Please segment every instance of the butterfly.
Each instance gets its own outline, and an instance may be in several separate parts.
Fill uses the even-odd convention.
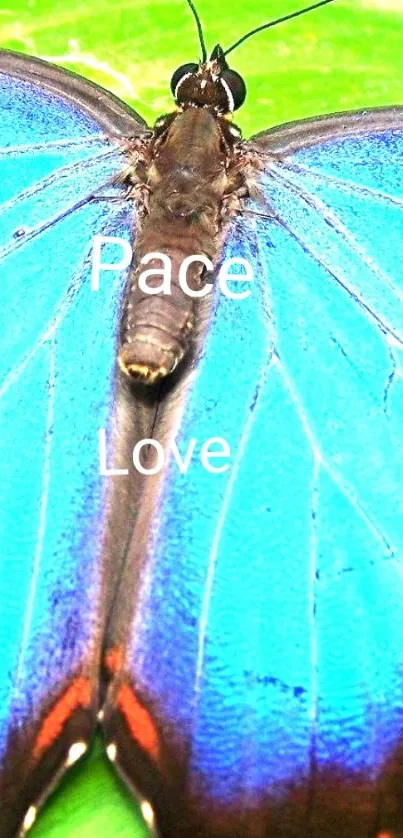
[[[156,386],[136,385],[115,370],[120,316],[126,305],[129,268],[102,273],[97,291],[92,290],[93,236],[105,239],[104,265],[120,263],[122,244],[134,239],[146,198],[126,197],[127,183],[115,180],[143,141],[152,142],[142,121],[132,110],[93,84],[39,61],[3,51],[0,58],[2,198],[0,220],[3,309],[0,436],[2,480],[0,755],[3,768],[1,826],[4,837],[27,832],[54,783],[88,748],[100,705],[107,753],[131,788],[140,794],[152,830],[164,836],[393,836],[402,831],[400,752],[402,623],[401,612],[402,358],[401,249],[403,226],[403,111],[393,108],[315,119],[264,132],[242,146],[246,192],[225,219],[217,269],[233,258],[253,266],[253,283],[239,281],[236,298],[217,293],[197,307],[190,337],[174,371]],[[159,440],[165,462],[153,475],[127,469],[134,448],[145,439]],[[186,66],[173,85],[200,72]],[[230,78],[230,93],[236,98],[240,80]]]

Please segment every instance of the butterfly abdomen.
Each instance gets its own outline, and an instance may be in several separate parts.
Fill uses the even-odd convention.
[[[122,319],[119,363],[124,372],[132,377],[151,384],[172,372],[188,351],[200,298],[209,290],[204,287],[208,276],[206,259],[213,263],[217,255],[222,203],[229,184],[227,173],[231,151],[223,139],[221,122],[210,111],[192,108],[167,119],[167,129],[151,140],[148,160],[141,178],[146,183],[149,193],[143,221],[137,240],[129,281],[129,287]]]

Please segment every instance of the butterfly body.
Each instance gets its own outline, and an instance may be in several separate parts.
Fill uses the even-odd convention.
[[[227,95],[220,82],[218,59],[214,59],[194,73],[186,73],[180,88],[190,86],[182,95],[181,111],[160,119],[152,136],[129,176],[135,195],[142,182],[144,201],[141,226],[137,237],[122,324],[119,363],[122,370],[134,378],[151,384],[172,372],[187,352],[195,322],[196,297],[202,295],[206,277],[206,267],[198,256],[215,263],[220,243],[220,235],[231,214],[225,210],[225,199],[232,195],[232,210],[236,202],[235,193],[246,193],[241,173],[239,144],[240,132],[221,115],[221,110],[228,107]],[[170,285],[168,296],[157,292],[161,284],[160,270],[161,253],[169,259]],[[156,278],[150,281],[149,288],[156,289],[152,294],[139,287],[139,278],[144,270],[144,258],[149,272],[156,271]],[[179,274],[184,261],[192,258],[186,272],[187,292],[179,282]]]

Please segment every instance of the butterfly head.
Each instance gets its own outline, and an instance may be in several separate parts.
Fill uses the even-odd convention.
[[[187,107],[202,107],[207,108],[219,115],[228,115],[242,106],[246,96],[246,86],[241,76],[236,72],[230,69],[225,56],[241,45],[248,39],[258,33],[315,10],[334,2],[336,0],[320,0],[306,7],[256,27],[245,34],[224,51],[219,44],[215,47],[208,61],[202,24],[193,0],[187,0],[196,23],[202,55],[202,60],[199,64],[191,63],[180,66],[173,75],[171,81],[171,90],[179,107],[183,109]]]
[[[241,75],[229,68],[225,58],[224,52],[219,44],[214,49],[209,60],[199,64],[191,63],[180,66],[173,75],[171,81],[171,89],[177,103],[181,107],[205,107],[221,115],[231,113],[241,107],[246,97],[246,87]]]

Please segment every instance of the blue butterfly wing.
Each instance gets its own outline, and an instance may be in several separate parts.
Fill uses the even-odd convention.
[[[14,835],[23,821],[27,828],[35,818],[37,803],[45,796],[49,783],[84,751],[94,726],[98,697],[98,666],[109,584],[118,566],[126,524],[123,487],[117,512],[112,488],[100,473],[98,430],[104,427],[116,465],[126,440],[119,442],[118,413],[126,410],[127,395],[115,383],[115,336],[125,271],[102,274],[98,292],[91,290],[92,238],[96,233],[130,239],[134,232],[135,210],[124,201],[87,202],[88,196],[101,189],[127,163],[117,140],[122,132],[141,133],[144,129],[133,113],[94,86],[37,60],[2,53],[0,57],[0,245],[1,267],[0,386],[0,458],[3,470],[0,485],[0,702],[1,834]],[[111,247],[110,261],[119,261],[122,252]],[[120,541],[113,537],[112,524],[120,531]],[[109,143],[107,132],[117,138]]]
[[[403,571],[402,558],[403,412],[402,371],[403,111],[393,110],[336,117],[284,128],[255,139],[251,145],[250,193],[245,214],[232,223],[221,257],[243,257],[254,267],[253,293],[236,302],[217,292],[212,313],[203,319],[196,361],[168,396],[153,434],[165,446],[166,464],[158,474],[147,478],[108,644],[107,666],[113,674],[105,716],[108,752],[125,778],[151,801],[162,836],[216,836],[366,838],[403,829],[401,749],[403,714]],[[206,461],[223,467],[214,474],[200,458],[202,444],[217,436],[226,441],[232,456]],[[198,440],[188,471],[180,471],[171,450],[174,439],[183,458],[192,438]],[[224,443],[213,442],[210,449],[226,454]]]

